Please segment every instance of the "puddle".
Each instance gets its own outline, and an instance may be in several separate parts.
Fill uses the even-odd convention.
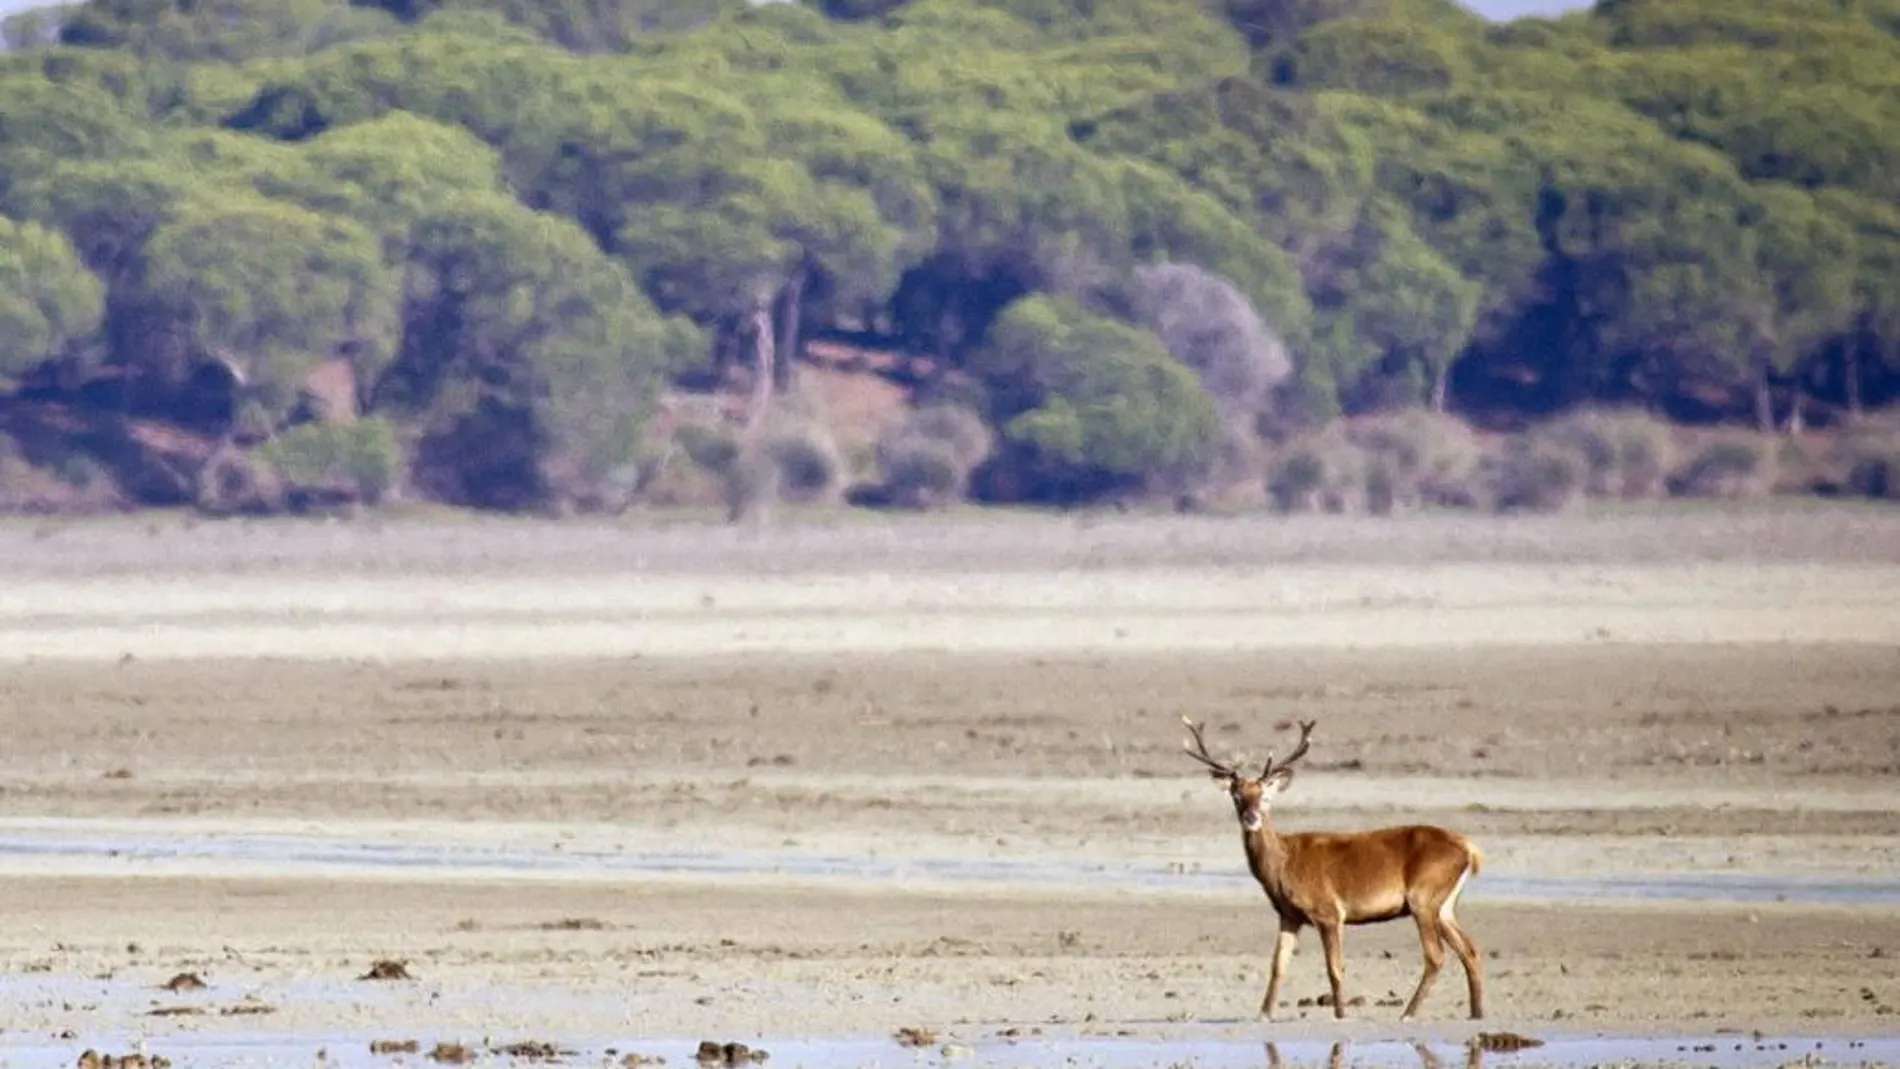
[[[1009,1066],[1018,1069],[1240,1069],[1376,1067],[1380,1069],[1476,1069],[1502,1067],[1662,1066],[1761,1069],[1791,1065],[1900,1066],[1900,1038],[1801,1037],[1755,1039],[1737,1036],[1653,1037],[1552,1037],[1539,1047],[1509,1053],[1483,1052],[1459,1043],[1379,1040],[1335,1043],[1317,1039],[1277,1043],[1227,1040],[1033,1039],[1015,1041],[990,1038],[912,1049],[888,1039],[804,1040],[739,1039],[771,1055],[762,1065],[776,1069],[874,1069],[928,1065]],[[0,1064],[21,1069],[69,1069],[85,1048],[118,1055],[134,1049],[169,1058],[175,1066],[321,1066],[344,1068],[435,1064],[427,1055],[440,1042],[465,1044],[475,1055],[475,1065],[619,1065],[630,1054],[664,1059],[667,1066],[695,1066],[698,1040],[551,1041],[561,1053],[552,1059],[502,1054],[511,1037],[394,1034],[303,1036],[265,1034],[167,1037],[138,1043],[128,1035],[103,1033],[54,1043],[37,1043],[17,1035],[0,1036]],[[415,1053],[371,1053],[372,1040],[417,1040]]]
[[[1161,863],[1106,863],[1065,859],[878,857],[792,852],[556,848],[445,843],[394,843],[246,833],[149,833],[139,837],[85,836],[53,828],[45,833],[0,835],[0,866],[90,874],[160,873],[185,867],[200,874],[340,875],[411,874],[443,878],[515,877],[589,879],[653,877],[834,879],[854,883],[985,885],[1056,888],[1092,887],[1199,892],[1252,888],[1251,877],[1239,870],[1187,871]],[[1888,880],[1813,879],[1747,874],[1675,873],[1596,879],[1538,877],[1489,872],[1467,892],[1467,900],[1595,901],[1648,900],[1864,906],[1900,906],[1900,882]]]

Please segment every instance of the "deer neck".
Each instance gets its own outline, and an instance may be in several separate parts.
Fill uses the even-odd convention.
[[[1269,896],[1277,902],[1283,898],[1287,857],[1286,845],[1274,829],[1270,818],[1263,815],[1261,826],[1256,830],[1242,829],[1243,843],[1250,868]]]

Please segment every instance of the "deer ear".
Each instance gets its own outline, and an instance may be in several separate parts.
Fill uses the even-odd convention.
[[[1218,783],[1226,784],[1232,782],[1233,776],[1229,773],[1210,769],[1209,774],[1211,779]]]
[[[1261,781],[1263,790],[1275,794],[1284,791],[1290,784],[1293,778],[1293,771],[1289,768],[1281,768],[1271,772]]]

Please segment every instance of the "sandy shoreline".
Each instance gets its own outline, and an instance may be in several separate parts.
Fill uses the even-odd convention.
[[[976,572],[956,576],[822,573],[789,577],[611,574],[586,577],[332,577],[21,580],[0,588],[0,661],[232,658],[400,661],[472,659],[581,660],[605,657],[769,653],[1005,652],[1018,653],[1466,648],[1481,645],[1828,642],[1900,647],[1900,566],[1726,563],[1645,567],[1446,564],[1416,567],[1319,565],[1217,570],[1131,569],[1024,575]]]
[[[925,566],[898,574],[880,534],[796,532],[794,560],[739,542],[742,568],[716,573],[676,531],[649,545],[659,571],[582,560],[602,534],[553,528],[546,568],[515,535],[295,529],[206,534],[219,552],[250,546],[220,570],[170,534],[59,532],[21,545],[0,572],[0,901],[0,1063],[29,1048],[66,1065],[88,1041],[316,1043],[376,1035],[614,1040],[858,1038],[853,1064],[911,1065],[919,1055],[887,1041],[896,1027],[931,1027],[951,1042],[1000,1044],[1007,1029],[1044,1029],[1041,1040],[1463,1042],[1462,977],[1447,971],[1420,1026],[1401,1027],[1389,1000],[1416,980],[1417,934],[1405,923],[1355,929],[1347,938],[1348,991],[1368,997],[1344,1025],[1297,1001],[1325,990],[1316,944],[1296,958],[1286,1023],[1253,1020],[1273,935],[1268,907],[1243,872],[1230,807],[1180,755],[1180,714],[1207,720],[1218,747],[1256,759],[1297,716],[1320,720],[1314,755],[1277,817],[1287,830],[1433,820],[1477,837],[1488,860],[1464,910],[1488,963],[1493,1027],[1546,1036],[1900,1036],[1900,704],[1900,563],[1838,559],[1872,521],[1856,515],[1802,554],[1777,518],[1767,560],[1736,551],[1722,528],[1668,527],[1707,559],[1603,560],[1639,532],[1592,527],[1576,547],[1499,542],[1506,528],[1397,526],[1389,558],[1358,528],[1328,558],[1315,531],[1279,532],[1305,562],[1271,564],[1241,527],[1074,529],[1007,569],[1008,540],[927,549]],[[346,544],[383,554],[319,580],[310,571]],[[415,981],[356,980],[377,958],[407,959]],[[140,537],[176,549],[176,559],[133,569]],[[211,986],[180,994],[156,986],[188,970]],[[1093,565],[1035,571],[1037,556]],[[1473,558],[1504,544],[1508,568]]]

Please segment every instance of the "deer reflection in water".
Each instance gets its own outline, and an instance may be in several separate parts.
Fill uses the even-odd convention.
[[[1412,1045],[1420,1060],[1422,1069],[1446,1069],[1446,1062],[1430,1046],[1415,1041]],[[1326,1069],[1348,1069],[1347,1043],[1335,1040],[1330,1047]],[[1484,1049],[1478,1043],[1469,1043],[1465,1048],[1463,1069],[1483,1069]],[[1265,1044],[1268,1069],[1289,1069],[1289,1064],[1283,1056],[1277,1043],[1270,1041]]]

